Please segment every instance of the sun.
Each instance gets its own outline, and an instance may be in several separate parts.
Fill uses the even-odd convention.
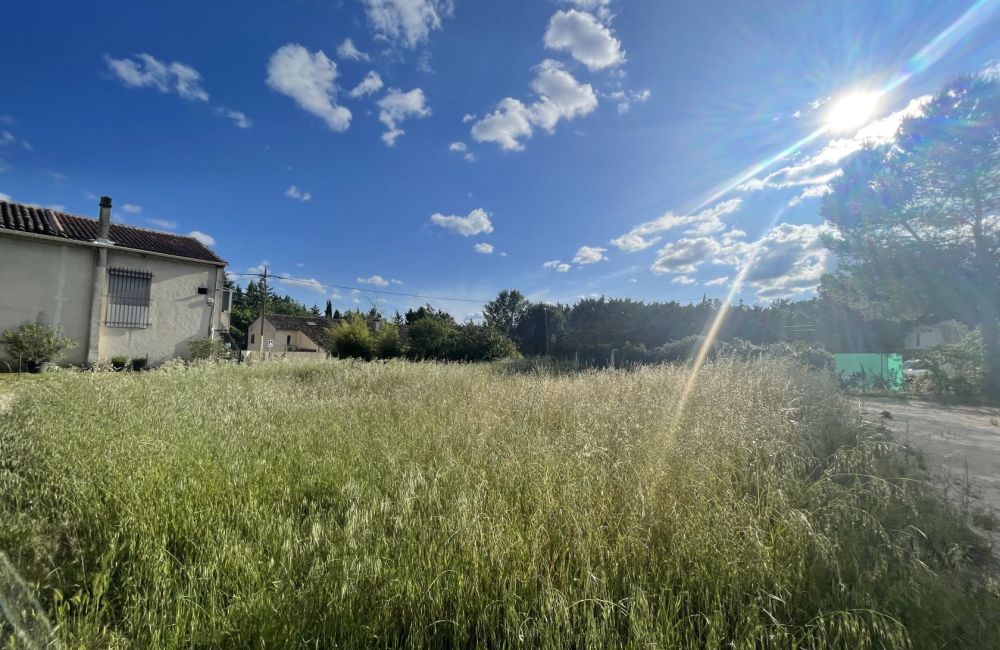
[[[854,92],[837,100],[829,111],[826,118],[826,125],[829,130],[836,131],[846,131],[861,127],[872,117],[877,106],[879,98],[879,93],[871,92]]]

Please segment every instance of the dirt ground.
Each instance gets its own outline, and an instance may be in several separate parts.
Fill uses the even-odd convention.
[[[950,500],[971,513],[973,526],[991,542],[995,554],[1000,555],[1000,409],[943,405],[919,401],[902,401],[886,399],[864,399],[861,403],[868,418],[882,422],[896,434],[898,442],[912,446],[923,453],[928,470]],[[882,417],[886,411],[892,417]]]

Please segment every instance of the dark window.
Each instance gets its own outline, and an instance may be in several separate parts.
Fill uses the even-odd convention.
[[[255,343],[255,336],[256,335],[252,334],[250,336],[250,343],[253,344]]]
[[[108,299],[106,319],[106,325],[110,327],[137,328],[149,328],[150,304],[152,273],[143,271],[118,268],[109,269]]]
[[[287,335],[286,340],[286,345],[291,345],[292,340],[292,336],[291,335]]]
[[[232,292],[228,289],[223,291],[222,306],[222,311],[231,311],[232,303]]]
[[[207,295],[208,291],[208,287],[198,287],[197,291],[199,295]]]

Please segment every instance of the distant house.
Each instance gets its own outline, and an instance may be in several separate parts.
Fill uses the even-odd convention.
[[[968,328],[958,321],[950,320],[931,325],[918,325],[905,334],[904,346],[906,350],[915,351],[929,349],[944,344],[956,344],[960,342],[963,335],[968,332]]]
[[[154,364],[172,357],[187,357],[191,341],[229,335],[229,294],[224,288],[226,262],[193,237],[111,223],[111,198],[101,197],[98,220],[54,210],[0,201],[0,331],[28,322],[58,326],[79,344],[62,361],[71,364],[105,362],[117,356],[146,359]],[[2,360],[16,369],[17,359]]]
[[[316,316],[297,316],[269,314],[264,317],[262,329],[260,316],[249,326],[247,334],[247,352],[250,357],[259,356],[266,358],[308,358],[321,359],[327,356],[328,344],[326,338],[326,330],[337,322],[333,319]]]
[[[264,317],[262,330],[260,316],[248,327],[246,352],[248,357],[279,358],[319,359],[326,357],[330,348],[326,333],[329,328],[338,324],[344,320],[317,316],[297,316],[274,314],[269,314]],[[375,335],[380,329],[380,321],[368,319],[367,323],[370,332]]]

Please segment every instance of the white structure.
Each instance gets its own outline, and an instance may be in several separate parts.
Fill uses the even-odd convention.
[[[904,344],[905,350],[925,350],[944,344],[956,344],[960,342],[963,335],[969,331],[967,327],[959,322],[951,320],[931,325],[922,325],[914,327],[906,334]]]
[[[111,223],[111,199],[102,196],[98,220],[31,206],[0,202],[0,330],[15,328],[25,322],[58,326],[79,345],[68,353],[61,363],[78,364],[109,361],[112,357],[145,358],[152,364],[189,355],[189,344],[196,339],[229,334],[229,293],[223,289],[226,262],[194,238]],[[4,359],[7,364],[16,364],[18,360]]]

